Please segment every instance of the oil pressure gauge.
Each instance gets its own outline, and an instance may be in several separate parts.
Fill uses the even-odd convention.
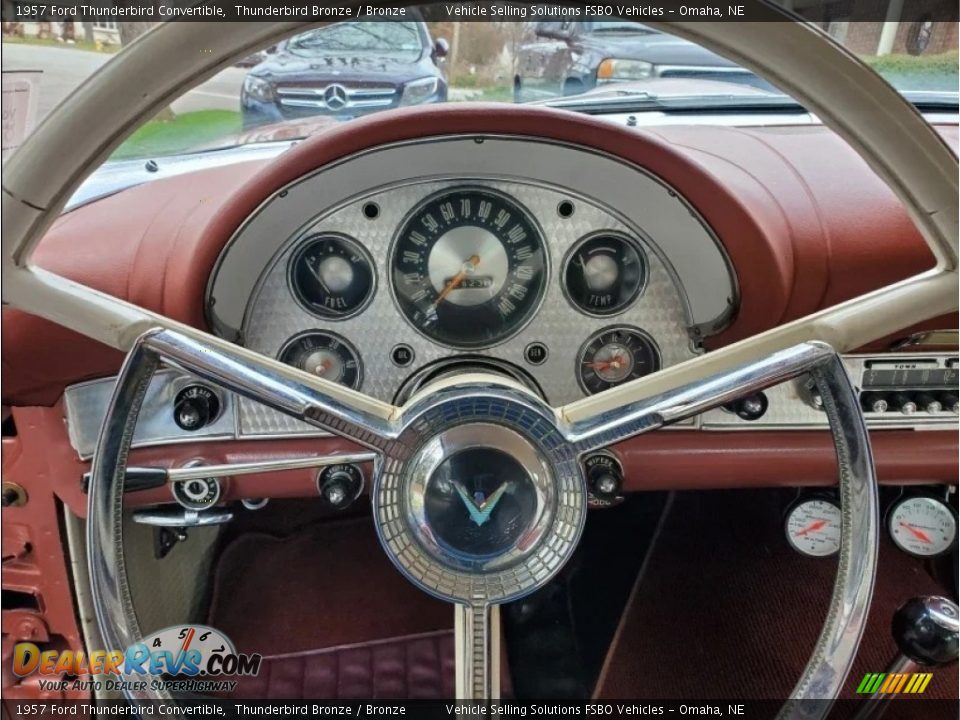
[[[796,502],[788,511],[785,524],[786,537],[790,546],[803,555],[815,557],[825,557],[833,555],[839,551],[841,532],[841,509],[835,502],[826,498],[808,498]]]
[[[889,511],[887,523],[892,540],[900,549],[909,554],[920,557],[931,557],[943,554],[952,548],[956,540],[957,528],[957,519],[952,509],[939,499],[927,496],[911,496],[898,501]]]

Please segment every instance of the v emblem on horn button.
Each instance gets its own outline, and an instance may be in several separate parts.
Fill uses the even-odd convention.
[[[453,485],[464,504],[472,520],[477,526],[481,526],[488,521],[495,507],[509,486],[509,482],[504,482],[488,497],[484,500],[481,493],[476,493],[479,497],[476,501],[459,481],[454,481]]]

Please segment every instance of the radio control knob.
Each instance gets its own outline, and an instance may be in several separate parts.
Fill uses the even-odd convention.
[[[865,411],[877,413],[885,413],[889,408],[889,403],[885,396],[881,393],[864,393],[861,398],[861,406]]]
[[[958,403],[958,396],[953,393],[946,392],[939,395],[939,400],[942,406],[942,408],[957,415],[960,410],[960,403]]]
[[[928,393],[922,393],[917,396],[916,402],[918,406],[928,413],[933,414],[939,413],[943,408],[941,402]]]
[[[907,393],[895,393],[891,398],[893,407],[899,409],[902,414],[907,415],[912,415],[916,413],[917,409],[917,404]]]

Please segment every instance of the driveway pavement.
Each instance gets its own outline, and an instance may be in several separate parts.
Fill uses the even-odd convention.
[[[54,47],[14,43],[0,43],[0,64],[3,70],[42,70],[38,106],[38,122],[65,99],[73,90],[114,56],[109,54],[74,49],[68,46]],[[185,112],[207,109],[239,110],[239,96],[246,70],[239,68],[228,68],[182,97],[173,104],[174,112]]]

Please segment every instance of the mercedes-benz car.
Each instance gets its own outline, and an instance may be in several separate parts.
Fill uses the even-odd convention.
[[[347,119],[395,107],[444,102],[447,96],[447,83],[440,65],[447,52],[447,41],[441,38],[434,41],[424,21],[379,22],[370,20],[342,23],[301,34],[270,48],[245,77],[240,100],[244,126],[248,127],[319,115]]]
[[[771,85],[751,88],[708,78],[648,78],[533,103],[511,103],[516,23],[463,21],[439,5],[421,14],[432,36],[450,36],[448,102],[384,108],[347,121],[309,117],[249,131],[237,107],[248,75],[234,62],[278,43],[277,68],[324,38],[407,32],[402,22],[165,22],[113,55],[32,38],[3,40],[5,96],[36,112],[37,123],[7,128],[3,171],[2,474],[2,686],[5,711],[15,717],[97,701],[111,714],[404,714],[408,717],[670,714],[760,717],[953,719],[957,716],[958,238],[957,8],[921,18],[926,48],[916,56],[910,3],[892,28],[891,9],[828,26],[797,20],[764,3],[760,21],[654,22],[655,29],[725,57]],[[369,49],[369,65],[391,65],[393,50]],[[429,51],[420,25],[412,55]]]

